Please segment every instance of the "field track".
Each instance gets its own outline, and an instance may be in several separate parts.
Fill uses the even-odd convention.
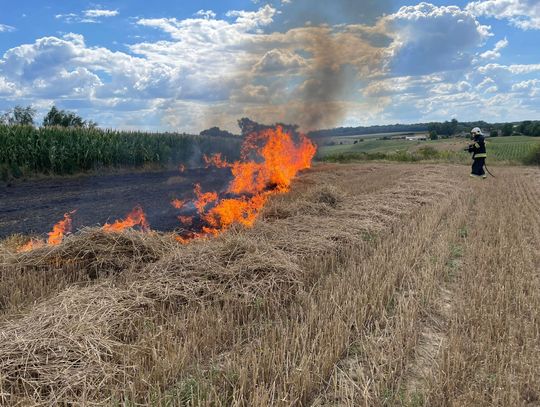
[[[496,179],[470,180],[465,166],[377,164],[341,165],[319,165],[301,176],[290,194],[274,197],[253,229],[234,229],[218,238],[180,246],[168,235],[129,233],[112,236],[91,228],[69,237],[60,246],[17,255],[7,240],[0,248],[0,405],[85,405],[344,406],[531,406],[540,404],[540,274],[540,170],[529,168],[498,167]]]

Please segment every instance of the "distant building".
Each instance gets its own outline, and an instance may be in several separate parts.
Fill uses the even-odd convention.
[[[408,141],[427,141],[427,136],[425,135],[421,135],[417,136],[408,136],[404,138]]]

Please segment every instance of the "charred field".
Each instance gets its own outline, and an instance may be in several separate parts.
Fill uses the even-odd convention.
[[[148,221],[152,228],[162,231],[172,231],[178,227],[177,212],[169,203],[175,199],[187,199],[192,192],[194,182],[199,182],[209,189],[217,189],[224,185],[228,177],[221,169],[200,167],[187,169],[183,173],[176,169],[163,171],[145,172],[140,171],[122,174],[108,174],[96,176],[85,175],[68,178],[48,178],[16,183],[10,186],[0,186],[0,197],[2,204],[0,211],[0,239],[16,234],[43,234],[50,231],[53,223],[65,214],[77,208],[77,215],[73,217],[73,229],[76,230],[86,225],[101,225],[123,217],[137,205],[144,208]]]
[[[60,244],[17,254],[18,238],[5,239],[0,247],[0,401],[2,405],[130,405],[343,406],[426,405],[533,405],[540,399],[538,357],[540,290],[538,242],[540,238],[540,194],[538,169],[505,167],[503,177],[472,185],[462,167],[442,164],[370,164],[319,164],[299,175],[288,193],[270,196],[252,227],[233,225],[218,236],[180,245],[171,233],[126,231],[110,234],[99,228],[86,228],[65,238]]]

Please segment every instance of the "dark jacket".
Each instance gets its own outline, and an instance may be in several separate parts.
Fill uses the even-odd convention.
[[[474,137],[474,139],[475,143],[468,146],[468,152],[472,153],[473,154],[472,159],[479,158],[486,158],[487,156],[486,151],[485,140],[484,136],[480,135]]]

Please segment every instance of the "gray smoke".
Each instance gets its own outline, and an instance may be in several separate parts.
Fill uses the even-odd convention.
[[[309,55],[310,66],[305,70],[307,77],[295,96],[300,99],[300,103],[293,103],[280,119],[286,121],[300,124],[303,130],[310,130],[333,126],[341,122],[347,114],[347,103],[342,102],[348,98],[353,101],[361,95],[358,93],[351,97],[351,85],[357,82],[360,76],[381,65],[382,58],[379,62],[373,50],[381,43],[381,38],[362,30],[359,26],[364,25],[373,26],[378,18],[390,12],[391,0],[335,0],[330,2],[307,0],[294,0],[284,7],[271,28],[279,32],[304,26],[303,34],[299,36],[300,48]],[[339,24],[356,26],[353,31],[347,28],[339,29]],[[257,108],[257,119],[262,120],[260,108]],[[361,46],[360,41],[369,45]]]

